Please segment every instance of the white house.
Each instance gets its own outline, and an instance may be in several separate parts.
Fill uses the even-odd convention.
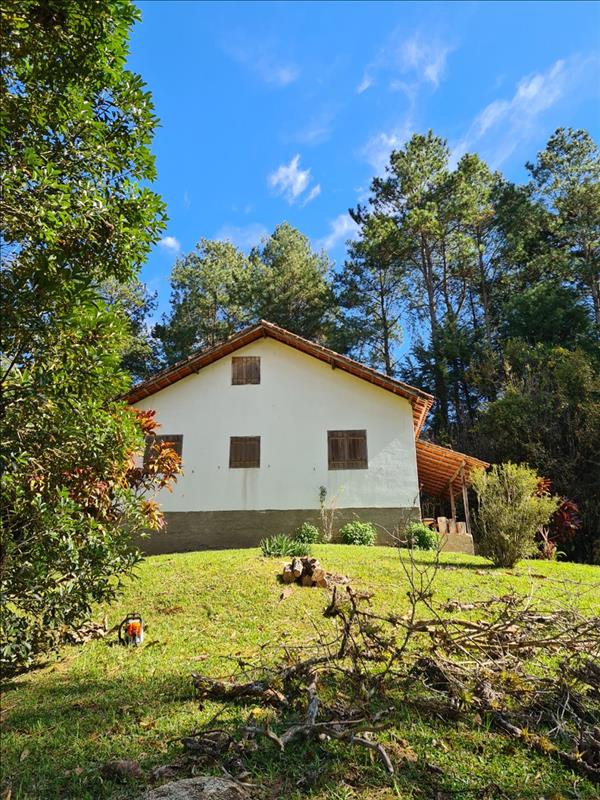
[[[171,494],[164,490],[159,499],[168,519],[166,532],[152,537],[143,545],[148,552],[167,552],[197,549],[254,546],[265,536],[278,532],[291,532],[305,520],[318,522],[322,486],[326,489],[326,502],[337,506],[336,527],[354,518],[372,522],[382,531],[391,531],[405,515],[420,516],[420,490],[442,491],[465,479],[469,469],[484,462],[417,440],[433,399],[430,395],[263,320],[217,346],[194,355],[133,388],[125,399],[141,410],[155,409],[161,437],[175,443],[182,457],[183,472]],[[471,536],[454,541],[454,548],[471,550]]]

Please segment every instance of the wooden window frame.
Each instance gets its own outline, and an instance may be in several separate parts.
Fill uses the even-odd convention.
[[[239,356],[237,357],[232,357],[232,362],[231,381],[232,385],[259,385],[261,382],[261,361],[260,356]]]
[[[245,469],[260,468],[261,440],[261,436],[231,436],[229,447],[229,469]],[[255,457],[251,458],[248,454],[244,455],[244,448],[256,447]],[[241,453],[234,451],[236,447],[241,449]]]
[[[147,436],[145,442],[145,448],[143,458],[143,467],[146,471],[150,459],[151,447],[156,443],[169,442],[182,460],[183,442],[183,434],[152,434]]]
[[[367,429],[358,430],[338,430],[328,431],[328,470],[343,470],[368,469]],[[358,442],[359,455],[352,455],[353,442]]]

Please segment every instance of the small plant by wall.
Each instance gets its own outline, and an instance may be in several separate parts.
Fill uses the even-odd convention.
[[[319,486],[319,500],[321,525],[322,541],[327,542],[331,542],[333,538],[334,527],[335,523],[335,517],[337,510],[337,494],[332,497],[328,497],[328,489],[324,486]]]
[[[355,521],[345,524],[340,530],[340,536],[342,543],[347,544],[372,546],[375,545],[377,535],[376,530],[372,523],[366,522]]]
[[[273,536],[262,539],[260,545],[263,556],[268,557],[301,557],[310,555],[310,546],[308,543],[296,540],[284,534],[278,534]]]
[[[420,522],[413,521],[406,526],[405,533],[408,546],[422,550],[435,550],[439,548],[440,542],[440,538],[438,533],[430,528],[426,525]]]
[[[308,522],[303,522],[295,532],[294,537],[296,541],[308,544],[315,544],[321,542],[323,537],[321,533],[317,527]]]

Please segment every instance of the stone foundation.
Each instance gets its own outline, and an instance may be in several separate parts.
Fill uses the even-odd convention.
[[[166,512],[166,529],[162,532],[152,532],[150,537],[139,542],[140,548],[149,555],[191,551],[256,547],[262,538],[280,533],[292,534],[304,521],[320,526],[319,510],[312,509],[294,509],[287,510],[183,512]],[[348,522],[357,520],[373,523],[378,531],[378,544],[393,544],[393,539],[388,532],[393,532],[400,522],[410,517],[419,520],[418,508],[346,508],[336,510],[334,531],[336,536],[339,528]],[[458,552],[473,553],[473,544],[471,536],[449,536],[443,549]]]

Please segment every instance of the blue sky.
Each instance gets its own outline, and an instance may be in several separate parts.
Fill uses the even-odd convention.
[[[524,162],[532,158],[558,126],[585,127],[600,142],[600,3],[587,2],[434,3],[322,2],[139,2],[143,19],[132,32],[130,67],[141,74],[151,91],[161,124],[153,145],[158,171],[157,189],[168,205],[169,222],[162,241],[154,248],[141,274],[151,289],[159,292],[159,313],[168,306],[170,271],[178,254],[191,250],[200,237],[227,238],[246,250],[282,221],[290,221],[340,264],[344,258],[346,240],[354,234],[347,210],[366,197],[371,177],[382,172],[391,148],[400,146],[413,133],[430,129],[446,138],[454,154],[476,152],[514,181],[524,179]]]

